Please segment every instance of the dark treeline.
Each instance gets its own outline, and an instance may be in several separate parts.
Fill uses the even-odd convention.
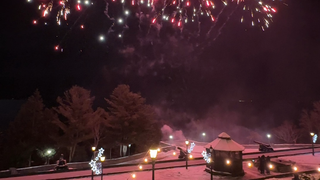
[[[75,161],[89,161],[92,155],[91,149],[92,145],[98,148],[102,147],[106,149],[105,155],[107,158],[124,156],[128,154],[125,147],[131,144],[131,154],[146,151],[152,144],[158,144],[161,139],[161,128],[153,109],[140,94],[131,92],[129,85],[120,85],[113,90],[109,98],[105,98],[106,109],[99,107],[94,109],[93,105],[95,98],[89,90],[78,86],[74,86],[64,92],[63,96],[56,97],[57,106],[53,107],[46,107],[39,91],[37,89],[27,100],[21,107],[15,119],[10,124],[9,128],[3,134],[0,143],[1,169],[7,169],[11,167],[22,167],[55,162],[62,153],[68,162]]]

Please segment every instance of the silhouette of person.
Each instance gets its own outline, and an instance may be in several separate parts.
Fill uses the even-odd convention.
[[[258,171],[261,171],[260,166],[261,161],[261,157],[259,156],[258,155],[257,164],[256,162],[258,169]]]
[[[268,155],[266,158],[266,164],[265,162],[266,165],[265,170],[266,168],[266,173],[269,174],[270,174],[270,165],[269,167],[270,163],[270,158]]]
[[[264,174],[265,170],[266,162],[265,156],[263,155],[261,156],[260,165],[260,173],[263,174]]]

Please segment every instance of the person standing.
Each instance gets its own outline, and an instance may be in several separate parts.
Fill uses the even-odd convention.
[[[264,155],[261,156],[260,165],[260,173],[263,174],[264,174],[265,170],[265,168],[266,160]]]
[[[268,155],[266,158],[266,164],[265,162],[266,167],[265,165],[266,173],[267,174],[269,175],[270,173],[270,158]]]

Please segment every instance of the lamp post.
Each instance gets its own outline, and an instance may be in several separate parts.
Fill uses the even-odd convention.
[[[185,141],[186,147],[186,157],[185,155],[186,159],[186,169],[188,169],[188,149],[189,141],[187,140]]]
[[[129,149],[129,157],[130,155],[130,150],[131,144],[128,145]]]
[[[271,134],[267,134],[268,142],[269,140],[269,144],[270,146],[270,142]]]
[[[157,154],[158,150],[156,149],[150,149],[150,156],[152,160],[152,180],[154,180],[154,175],[155,161]]]
[[[101,180],[103,180],[103,162],[105,161],[105,157],[103,155],[101,158],[100,156],[101,166]]]
[[[313,138],[315,134],[312,132],[309,134],[311,135],[312,145],[312,154],[314,157],[314,143]]]
[[[49,164],[49,159],[52,152],[51,150],[47,150],[47,164]]]
[[[213,174],[212,170],[213,162],[212,158],[213,150],[212,146],[210,146],[210,156],[211,154],[210,161],[210,170],[211,180],[213,180]]]
[[[94,157],[95,153],[96,147],[93,146],[91,149],[93,151],[92,160],[96,157]],[[94,174],[93,170],[92,169],[91,180],[93,180]]]

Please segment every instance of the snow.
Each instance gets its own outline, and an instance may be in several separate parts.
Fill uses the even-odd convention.
[[[211,146],[214,150],[223,151],[243,151],[245,148],[243,146],[232,140],[228,134],[224,132],[222,132],[215,140],[209,143],[204,147],[206,148],[210,148]]]
[[[210,178],[210,174],[204,171],[205,167],[204,164],[200,166],[191,166],[187,169],[184,167],[175,168],[159,170],[155,170],[155,179],[160,180],[197,180],[208,179]],[[302,155],[283,157],[278,159],[289,160],[296,162],[297,168],[298,166],[298,171],[314,170],[320,167],[320,153],[316,153],[314,157],[310,154],[306,155]],[[150,180],[152,176],[152,171],[137,171],[137,172],[118,174],[114,175],[110,175],[104,176],[104,179],[113,180],[131,180],[135,179],[140,180]],[[267,180],[268,176],[259,174],[257,168],[253,167],[249,168],[247,164],[249,162],[243,162],[243,168],[246,174],[242,177],[236,177],[220,176],[214,175],[212,179],[243,179],[243,180],[255,178],[260,178],[265,177]],[[291,180],[292,178],[291,176],[286,178],[270,178],[268,179]],[[91,180],[91,176],[86,178],[77,178],[77,180]],[[316,178],[320,178],[320,173],[312,174]],[[101,179],[101,176],[95,176],[95,180]],[[281,173],[271,172],[271,175],[276,175]],[[131,177],[135,173],[136,178]]]

